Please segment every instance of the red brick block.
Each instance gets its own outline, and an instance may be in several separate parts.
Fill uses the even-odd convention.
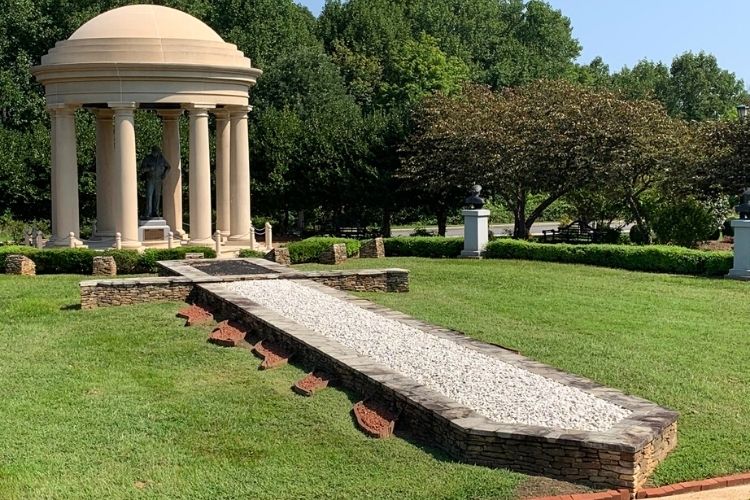
[[[708,479],[701,481],[701,491],[703,491],[718,488],[723,486],[721,485],[726,485],[726,479],[723,483],[716,479]]]

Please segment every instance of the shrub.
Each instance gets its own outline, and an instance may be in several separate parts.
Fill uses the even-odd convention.
[[[239,257],[242,258],[264,258],[266,253],[258,251],[249,249],[243,249],[239,251]]]
[[[699,242],[708,240],[716,229],[718,225],[711,210],[692,198],[685,198],[680,200],[661,205],[655,215],[653,222],[653,228],[659,243],[671,243],[686,247],[695,247]]]
[[[162,260],[176,260],[183,259],[186,253],[197,252],[203,252],[206,258],[213,258],[217,255],[214,250],[208,247],[199,247],[189,246],[172,249],[147,249],[141,254],[134,250],[110,250],[103,252],[82,248],[40,249],[24,246],[8,246],[0,248],[0,272],[4,272],[6,255],[20,254],[29,256],[35,263],[39,274],[91,274],[94,256],[110,256],[114,257],[118,270],[118,274],[144,274],[157,272],[156,262]]]
[[[388,238],[384,239],[385,252],[387,256],[408,256],[438,258],[454,258],[460,256],[463,246],[463,238],[427,237],[421,237],[402,237]]]
[[[724,275],[732,266],[733,258],[731,252],[715,252],[694,250],[678,247],[654,245],[648,246],[632,246],[597,244],[591,245],[575,245],[563,244],[549,245],[513,240],[498,240],[488,244],[485,255],[487,258],[536,260],[555,262],[575,263],[639,271],[697,275]]]
[[[295,264],[310,262],[317,262],[321,254],[328,249],[331,245],[339,243],[345,243],[347,250],[347,256],[352,257],[358,254],[360,247],[360,241],[353,239],[329,237],[312,237],[296,242],[290,243],[288,246],[291,262]]]
[[[650,229],[642,227],[636,224],[637,225],[632,226],[629,232],[629,238],[631,243],[638,245],[644,245],[650,243]]]

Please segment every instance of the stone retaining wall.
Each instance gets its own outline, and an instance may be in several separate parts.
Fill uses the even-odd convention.
[[[173,278],[138,278],[119,280],[97,281],[85,281],[80,283],[81,303],[81,309],[92,309],[100,307],[118,306],[157,302],[174,301],[185,301],[193,290],[194,284],[191,280],[180,277]]]
[[[510,351],[477,341],[455,332],[429,325],[402,314],[309,281],[306,284],[389,318],[394,319],[544,376],[575,387],[631,410],[633,414],[606,432],[573,431],[494,422],[333,341],[315,333],[217,284],[199,284],[194,298],[212,309],[215,316],[241,322],[254,334],[280,342],[295,352],[295,360],[306,365],[306,369],[321,369],[334,374],[339,383],[365,397],[377,397],[395,406],[401,411],[398,428],[407,428],[412,436],[437,446],[458,460],[479,465],[508,468],[516,471],[582,483],[601,488],[625,488],[636,490],[643,487],[653,469],[676,445],[677,414],[645,400],[630,396],[528,359]]]
[[[338,290],[368,292],[409,292],[409,271],[404,269],[395,269],[348,271],[347,270],[299,272],[271,262],[260,259],[247,259],[253,263],[266,268],[270,274],[239,275],[231,276],[212,276],[183,261],[167,261],[158,263],[159,278],[135,278],[118,280],[86,281],[80,283],[81,307],[85,309],[162,301],[184,301],[190,294],[196,284],[219,283],[259,279],[283,279],[312,280]]]

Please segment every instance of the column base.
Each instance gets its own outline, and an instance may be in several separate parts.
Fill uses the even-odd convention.
[[[110,239],[114,240],[115,236],[115,231],[98,231],[92,235],[89,241],[104,241]]]
[[[729,273],[725,277],[729,279],[739,280],[746,281],[750,281],[750,269],[730,269]]]
[[[232,243],[237,242],[249,243],[252,239],[251,235],[248,231],[248,233],[237,235],[229,235],[228,238],[228,242]]]
[[[45,244],[45,248],[70,248],[71,244],[70,237],[60,238],[55,238],[53,237]],[[77,238],[73,238],[73,248],[88,248],[88,246],[81,240]]]
[[[189,239],[188,241],[189,245],[207,246],[213,248],[214,248],[215,244],[215,243],[214,239],[210,238],[205,238],[203,239]]]
[[[460,258],[471,259],[482,259],[482,252],[480,251],[463,250],[460,255]]]

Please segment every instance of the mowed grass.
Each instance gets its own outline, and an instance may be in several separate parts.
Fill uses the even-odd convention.
[[[655,472],[653,482],[663,484],[750,470],[750,284],[727,280],[640,273],[584,266],[522,261],[433,260],[414,258],[390,258],[383,260],[364,259],[348,261],[342,268],[400,267],[411,269],[411,291],[407,294],[361,294],[369,299],[427,321],[462,331],[475,338],[520,350],[524,355],[679,411],[679,446]],[[306,269],[331,269],[323,266],[307,265]]]
[[[312,398],[302,398],[291,393],[290,386],[304,371],[293,366],[266,372],[257,371],[258,362],[247,350],[219,348],[205,343],[210,327],[185,328],[175,316],[179,304],[160,304],[82,311],[77,309],[79,276],[8,277],[0,277],[0,498],[208,498],[513,498],[525,475],[455,463],[441,454],[397,438],[379,441],[367,438],[354,427],[349,409],[358,396],[338,390],[326,390]]]

